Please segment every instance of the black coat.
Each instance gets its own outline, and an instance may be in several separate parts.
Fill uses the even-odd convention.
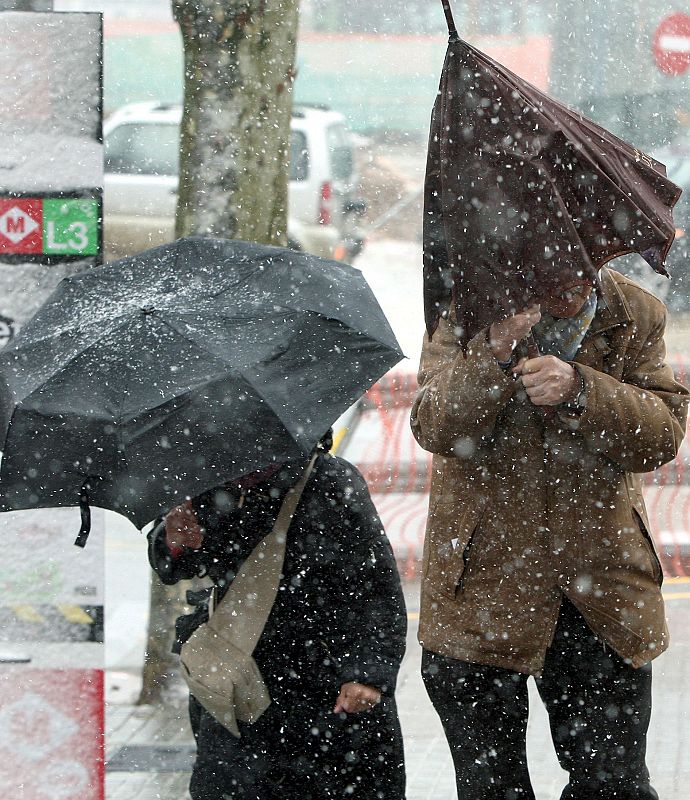
[[[235,739],[193,700],[190,709],[199,751],[191,788],[193,800],[222,797],[271,797],[271,780],[282,798],[388,798],[404,798],[404,774],[402,744],[393,694],[405,644],[406,614],[400,582],[391,548],[370,498],[365,481],[354,467],[338,457],[319,455],[288,532],[285,560],[277,598],[254,654],[272,698],[272,704],[256,724],[241,726],[242,738]],[[299,477],[302,466],[289,467],[247,493],[240,508],[236,492],[218,488],[195,499],[194,505],[205,532],[203,547],[161,567],[164,559],[153,559],[153,565],[167,582],[206,573],[221,589],[227,587],[249,553],[271,529],[285,492]],[[374,710],[356,715],[336,715],[331,712],[341,685],[354,680],[381,689],[384,701]],[[184,640],[205,617],[203,609],[177,626]]]

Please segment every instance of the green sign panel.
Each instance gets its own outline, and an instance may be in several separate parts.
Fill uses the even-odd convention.
[[[99,209],[97,200],[89,199],[59,198],[59,199],[43,199],[43,253],[53,255],[97,255],[99,250]]]

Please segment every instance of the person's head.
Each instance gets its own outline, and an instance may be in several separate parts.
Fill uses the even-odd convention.
[[[563,291],[559,294],[540,299],[541,310],[556,318],[570,318],[576,316],[585,304],[594,288],[592,283],[583,281],[582,283],[574,285]]]

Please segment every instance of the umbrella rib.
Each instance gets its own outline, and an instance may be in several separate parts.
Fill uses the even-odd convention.
[[[137,309],[129,309],[127,313],[123,313],[111,318],[100,319],[90,324],[88,324],[84,327],[94,327],[101,326],[98,332],[100,337],[104,334],[103,327],[104,324],[117,323],[105,332],[109,332],[117,327],[122,319],[128,317],[128,315]],[[32,340],[27,347],[36,345],[68,335],[79,327],[76,323],[64,329],[57,334],[53,332]],[[94,342],[90,342],[84,349],[87,349]],[[21,345],[21,339],[17,342]]]
[[[81,356],[82,356],[98,344],[100,339],[92,341],[87,345],[83,347],[75,353],[68,359],[56,365],[50,373],[44,377],[40,384],[31,389],[19,402],[24,402],[31,397],[34,393],[40,389],[53,379],[57,374],[63,370]],[[124,327],[122,322],[120,325],[109,330],[108,335],[117,332],[118,328]]]
[[[192,345],[202,351],[211,358],[222,363],[224,366],[231,367],[225,360],[207,350],[207,349],[197,342],[191,339],[171,323],[159,315],[154,314],[149,316],[149,320],[154,320],[162,326],[166,327]],[[124,388],[118,410],[116,421],[116,429],[123,433],[123,423],[124,414],[123,410],[124,406],[124,401],[127,393]],[[125,457],[125,449],[124,444],[121,440],[120,445],[123,458]]]
[[[289,433],[290,429],[281,415],[275,408],[268,399],[263,396],[253,385],[242,371],[222,358],[209,351],[202,345],[190,338],[169,321],[159,316],[151,315],[160,325],[164,326],[194,346],[198,348],[211,358],[221,363],[228,368],[236,371],[249,386],[252,387],[273,412],[283,425]],[[116,421],[117,430],[122,430],[123,413],[124,399],[127,391],[123,391]],[[120,442],[121,450],[124,459],[125,451],[124,444]]]
[[[165,326],[189,343],[200,350],[208,356],[220,362],[224,365],[232,369],[236,369],[236,367],[221,356],[208,350],[203,344],[193,339],[192,339],[179,329],[171,322],[157,315],[156,320]]]
[[[548,170],[540,170],[553,190],[563,214],[563,218],[581,242],[581,237],[566,207],[560,194],[557,189],[557,185],[555,180]],[[600,262],[600,268],[614,259],[622,256],[636,253],[639,255],[643,246],[634,247],[628,246],[606,256],[605,260]],[[600,175],[614,187],[616,187],[615,181],[605,172],[601,170],[594,160],[589,157],[589,154],[585,154],[590,164],[590,167]],[[661,233],[657,223],[641,210],[639,212],[644,218],[648,225]],[[584,244],[580,245],[585,249]]]
[[[294,439],[294,435],[292,431],[292,427],[284,418],[280,410],[277,409],[273,403],[247,376],[244,371],[240,369],[238,373],[247,384],[271,410],[276,416],[280,422],[288,432]]]
[[[359,321],[348,318],[345,314],[329,313],[311,308],[306,308],[299,305],[297,300],[291,302],[283,297],[280,302],[287,312],[298,314],[305,313],[317,315],[327,319],[332,320],[354,330],[358,329]],[[215,298],[220,297],[236,288],[235,286],[228,286],[220,289],[209,297]],[[359,331],[387,346],[389,345],[384,341],[373,331]]]

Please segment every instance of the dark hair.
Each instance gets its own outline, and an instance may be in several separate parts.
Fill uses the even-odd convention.
[[[323,435],[319,441],[316,446],[316,451],[328,452],[332,449],[333,445],[333,429],[329,427],[329,430]]]

